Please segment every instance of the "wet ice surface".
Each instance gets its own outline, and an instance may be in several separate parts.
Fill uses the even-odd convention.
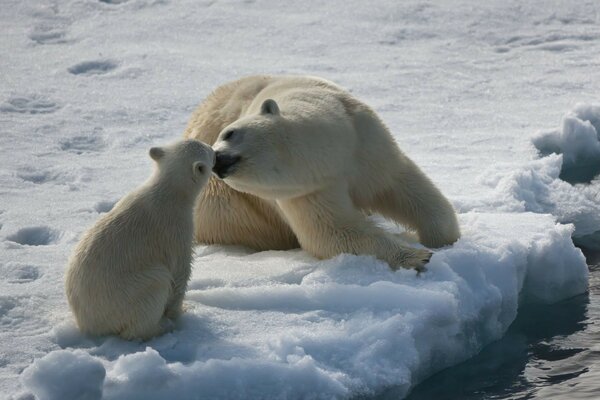
[[[439,399],[507,399],[518,398],[541,399],[594,399],[598,397],[600,374],[600,349],[598,345],[600,317],[600,253],[587,252],[590,267],[590,277],[589,292],[551,305],[527,305],[520,308],[518,316],[502,339],[487,346],[480,354],[465,362],[437,374],[418,385],[406,399],[410,400]],[[398,398],[392,389],[377,399]]]
[[[414,2],[340,2],[284,4],[279,2],[125,1],[70,1],[57,2],[10,2],[3,5],[1,50],[0,68],[0,202],[0,397],[60,399],[85,395],[89,398],[153,398],[206,396],[220,398],[321,398],[387,395],[400,399],[422,380],[446,367],[435,393],[459,393],[446,379],[464,381],[471,396],[496,395],[476,369],[501,377],[489,384],[499,389],[516,381],[514,395],[567,393],[584,397],[597,387],[597,346],[591,341],[598,316],[596,294],[597,270],[592,270],[590,295],[584,258],[569,239],[593,249],[600,243],[600,181],[594,175],[600,83],[599,5],[593,3],[491,2],[454,1],[441,4]],[[302,251],[251,253],[243,248],[199,247],[187,296],[189,309],[170,333],[143,344],[112,338],[87,338],[78,333],[64,298],[63,275],[68,254],[83,231],[150,173],[149,147],[179,138],[192,110],[216,85],[252,73],[299,73],[323,76],[346,87],[381,114],[402,147],[440,187],[458,209],[464,236],[456,245],[436,252],[426,273],[394,272],[370,257],[343,256],[319,263]],[[418,386],[412,396],[428,396]]]

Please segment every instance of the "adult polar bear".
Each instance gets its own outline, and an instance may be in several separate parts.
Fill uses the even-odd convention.
[[[184,135],[211,144],[217,152],[217,163],[214,170],[223,180],[212,178],[197,202],[195,212],[197,241],[201,243],[243,245],[259,250],[301,248],[319,258],[328,258],[342,253],[369,254],[386,261],[391,267],[421,268],[431,255],[429,251],[406,246],[397,236],[384,231],[367,218],[367,213],[376,212],[417,231],[421,242],[428,247],[438,247],[454,243],[460,236],[456,215],[450,203],[420,169],[398,147],[389,131],[372,109],[335,84],[320,78],[304,76],[251,76],[223,85],[217,89],[194,111]]]

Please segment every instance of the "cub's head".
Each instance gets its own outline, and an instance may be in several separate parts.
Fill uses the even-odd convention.
[[[206,184],[211,175],[211,170],[215,163],[215,155],[211,147],[203,143],[196,140],[182,140],[166,146],[158,147],[152,147],[149,152],[150,157],[156,162],[159,179],[165,180],[172,186],[182,189],[192,191],[197,191],[203,188]]]

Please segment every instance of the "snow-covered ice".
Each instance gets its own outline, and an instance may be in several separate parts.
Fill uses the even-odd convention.
[[[558,217],[559,222],[575,224],[574,243],[600,251],[600,177],[600,105],[579,104],[564,116],[561,129],[538,132],[531,140],[543,157],[540,161],[550,167],[545,178],[549,190],[538,198],[545,204],[540,204],[540,212],[551,213]],[[552,157],[551,154],[560,154],[560,157]],[[569,186],[565,181],[574,184]],[[582,182],[590,184],[576,184]]]
[[[543,156],[553,153],[563,155],[563,164],[561,170],[561,179],[572,183],[589,182],[600,172],[600,105],[592,105],[580,104],[564,117],[561,129],[539,132],[533,139],[533,143]]]
[[[547,213],[555,216],[558,222],[575,225],[573,237],[575,243],[595,250],[600,250],[600,180],[600,137],[596,131],[600,131],[600,106],[580,104],[565,115],[561,128],[547,131],[536,132],[532,137],[532,142],[539,152],[540,158],[528,162],[519,168],[508,172],[496,171],[482,174],[479,179],[482,184],[494,189],[486,196],[467,200],[463,204],[463,208],[473,210],[502,210],[508,212],[524,212]]]
[[[26,369],[22,375],[22,380],[35,396],[41,399],[93,399],[102,397],[102,388],[106,372],[102,363],[85,352],[79,350],[73,351],[61,350],[52,352]]]
[[[174,332],[146,343],[128,343],[118,339],[88,339],[75,332],[72,321],[58,323],[50,334],[58,346],[80,354],[82,348],[94,357],[79,356],[71,362],[81,364],[78,374],[97,391],[99,359],[105,367],[104,397],[136,399],[192,398],[198,393],[203,398],[324,398],[374,392],[390,386],[408,388],[434,371],[457,363],[477,353],[483,345],[501,337],[516,315],[520,293],[535,300],[554,301],[583,292],[587,287],[587,267],[581,253],[572,246],[569,226],[557,225],[551,216],[530,213],[508,214],[466,213],[460,218],[465,234],[458,244],[435,254],[426,272],[418,275],[413,271],[392,272],[386,265],[371,258],[343,255],[331,260],[317,262],[301,251],[251,253],[216,247],[200,249],[188,293],[189,311],[177,324]],[[64,371],[56,371],[56,361],[66,357],[65,350],[54,350],[25,370],[23,381],[35,394],[47,389],[42,384],[64,378]],[[514,230],[521,232],[517,239]]]
[[[196,1],[119,0],[13,1],[4,2],[0,16],[0,262],[0,397],[18,399],[117,398],[344,398],[378,393],[394,385],[399,396],[432,373],[473,356],[484,346],[502,336],[524,302],[554,302],[587,290],[587,266],[571,238],[592,248],[600,242],[600,179],[593,176],[598,154],[600,71],[600,4],[557,0],[550,7],[541,1],[358,2]],[[405,150],[443,190],[457,208],[464,237],[454,246],[437,251],[423,274],[405,270],[394,272],[372,257],[344,255],[320,262],[301,251],[254,253],[238,247],[199,246],[187,297],[188,310],[170,333],[144,343],[81,336],[65,303],[63,279],[67,257],[82,232],[148,175],[151,164],[147,149],[179,138],[192,110],[208,92],[223,82],[252,73],[299,73],[323,76],[346,87],[378,111]],[[580,179],[569,179],[573,170]]]

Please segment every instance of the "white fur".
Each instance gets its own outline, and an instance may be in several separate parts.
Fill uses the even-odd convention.
[[[196,210],[196,238],[201,242],[242,244],[261,249],[291,248],[298,244],[316,257],[327,258],[341,253],[370,254],[386,261],[393,267],[421,267],[429,257],[430,252],[407,247],[397,236],[386,233],[368,220],[364,214],[376,212],[416,230],[422,243],[433,248],[450,244],[459,239],[460,233],[455,213],[449,202],[417,166],[399,149],[392,136],[373,110],[333,83],[316,77],[282,77],[254,76],[227,84],[217,89],[194,113],[185,134],[212,144],[215,151],[242,157],[224,180],[228,187],[213,179],[209,184],[211,189],[199,198]],[[226,215],[225,209],[235,209],[234,215]]]
[[[85,234],[71,256],[66,276],[66,290],[68,301],[82,332],[95,335],[117,334],[126,339],[148,339],[164,332],[164,318],[175,319],[182,311],[182,302],[191,270],[193,227],[193,206],[195,198],[208,181],[214,161],[214,153],[209,147],[195,140],[186,140],[169,146],[152,148],[149,155],[158,163],[155,172],[146,183],[123,198]]]

